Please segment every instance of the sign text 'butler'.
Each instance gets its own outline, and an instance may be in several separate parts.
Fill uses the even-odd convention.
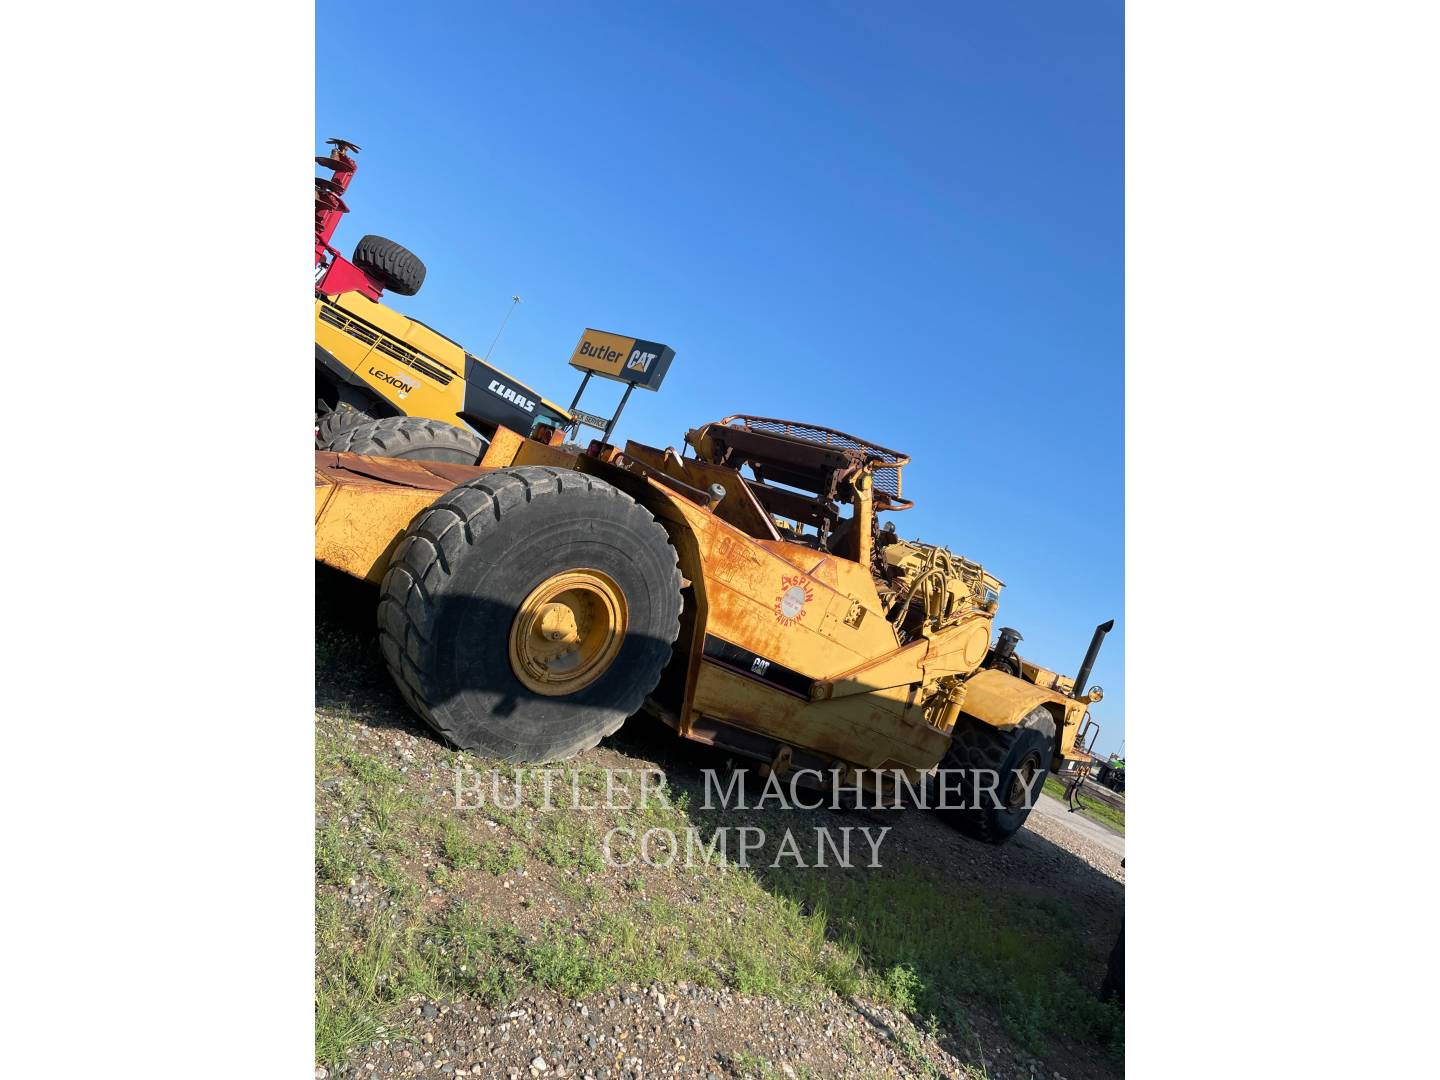
[[[569,363],[576,368],[619,381],[628,382],[649,390],[658,390],[674,356],[674,350],[661,344],[590,329],[586,329]]]

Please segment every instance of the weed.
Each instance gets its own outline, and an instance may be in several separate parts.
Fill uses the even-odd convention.
[[[1077,796],[1076,801],[1080,807],[1080,812],[1111,827],[1122,834],[1125,832],[1125,814],[1123,809],[1117,808],[1102,800],[1086,795],[1083,790]],[[1043,788],[1044,792],[1062,801],[1066,801],[1066,791],[1068,785],[1053,777],[1047,777]]]
[[[442,853],[455,870],[464,870],[478,866],[481,858],[481,847],[463,825],[453,819],[445,821],[441,841]]]
[[[605,866],[599,847],[599,840],[591,823],[576,815],[564,814],[547,814],[538,829],[540,836],[536,852],[542,860],[552,866],[563,869],[571,868],[593,873],[603,870]]]
[[[316,868],[321,880],[334,885],[347,885],[359,870],[348,836],[338,825],[330,824],[316,831]]]
[[[906,964],[897,964],[890,967],[884,974],[877,987],[881,992],[881,1000],[898,1010],[909,1013],[915,1010],[917,1003],[916,996],[922,985],[914,970]]]
[[[495,841],[485,841],[481,846],[479,861],[479,866],[488,872],[497,876],[523,867],[527,860],[527,852],[521,844],[512,841],[505,848]]]
[[[930,1058],[928,1053],[914,1028],[907,1024],[901,1023],[896,1030],[897,1048],[923,1076],[939,1079],[944,1075]]]

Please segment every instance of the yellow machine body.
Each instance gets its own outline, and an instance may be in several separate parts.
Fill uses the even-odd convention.
[[[408,523],[449,487],[497,468],[529,464],[558,465],[597,476],[635,498],[667,529],[685,580],[680,634],[669,666],[646,707],[683,736],[765,761],[777,771],[898,769],[916,777],[938,765],[961,714],[996,727],[1013,727],[1039,706],[1052,713],[1056,731],[1052,766],[1084,756],[1075,743],[1092,698],[1075,699],[1068,679],[1022,660],[1021,677],[985,666],[1002,583],[978,564],[931,545],[907,541],[878,526],[877,512],[904,509],[898,474],[908,458],[856,441],[802,450],[839,462],[819,503],[796,501],[789,484],[801,474],[770,465],[772,476],[744,475],[741,459],[788,435],[757,420],[747,432],[721,422],[687,433],[695,457],[630,442],[621,450],[595,443],[588,454],[573,454],[500,429],[479,466],[443,465],[317,452],[316,558],[349,574],[377,582]]]
[[[315,331],[317,351],[317,375],[330,383],[329,396],[337,396],[373,416],[398,415],[419,417],[472,428],[488,438],[501,426],[529,434],[536,422],[563,429],[574,422],[569,412],[468,352],[458,343],[380,302],[353,291],[333,296],[317,295]]]

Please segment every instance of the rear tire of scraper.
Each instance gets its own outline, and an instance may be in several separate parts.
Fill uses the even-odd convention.
[[[1004,844],[1023,826],[1048,772],[1054,749],[1056,731],[1054,718],[1044,706],[1038,706],[1013,727],[1000,729],[963,714],[957,721],[950,746],[939,765],[942,770],[952,770],[946,799],[961,808],[942,808],[938,812],[965,834],[986,844]],[[976,776],[976,770],[989,770],[999,778],[992,789],[988,775]]]
[[[322,447],[327,450],[414,460],[423,460],[475,465],[484,456],[488,443],[472,432],[441,421],[416,417],[389,417],[342,429]]]
[[[589,748],[621,726],[656,686],[679,632],[681,574],[667,534],[648,511],[606,482],[573,470],[530,466],[499,469],[450,490],[419,516],[396,549],[382,583],[379,622],[382,653],[405,700],[439,734],[455,746],[518,763],[561,760]],[[583,683],[571,692],[541,675],[521,678],[516,641],[528,641],[537,601],[556,599],[554,591],[572,577],[592,582],[621,615]]]

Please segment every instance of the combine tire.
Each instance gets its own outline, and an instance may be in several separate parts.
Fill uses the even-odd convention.
[[[1028,713],[1016,727],[999,729],[962,714],[957,722],[950,746],[940,764],[941,769],[956,770],[961,782],[949,784],[948,801],[964,806],[959,809],[943,809],[939,812],[964,833],[985,843],[1003,844],[1021,828],[1049,770],[1056,734],[1054,718],[1042,705]],[[999,777],[992,789],[988,773],[976,778],[973,770],[989,770]],[[1031,800],[1026,799],[1027,784]]]
[[[472,432],[440,421],[415,417],[389,417],[342,429],[322,447],[328,450],[415,460],[424,460],[475,465],[483,456],[489,444]]]
[[[419,292],[425,278],[426,269],[422,261],[406,248],[383,237],[365,234],[357,244],[352,261],[356,266],[381,282],[386,289],[399,295],[410,296]]]
[[[325,448],[344,431],[362,424],[374,421],[373,417],[363,411],[345,403],[341,402],[332,410],[325,411],[318,416],[316,423],[316,445],[320,448]]]
[[[382,653],[404,699],[438,734],[455,746],[518,763],[561,760],[589,748],[621,726],[656,686],[679,631],[681,575],[666,533],[649,512],[605,481],[567,469],[529,466],[497,470],[451,489],[418,517],[396,549],[382,583],[378,616]]]

